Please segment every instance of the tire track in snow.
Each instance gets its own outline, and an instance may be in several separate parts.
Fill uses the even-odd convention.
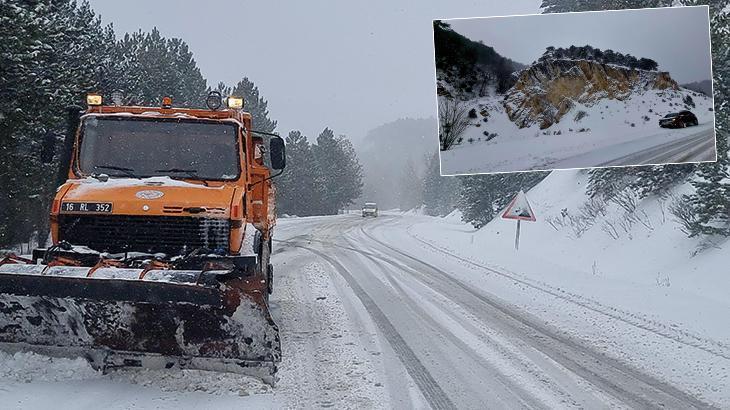
[[[673,329],[669,326],[658,321],[644,318],[636,314],[628,312],[609,306],[604,305],[597,301],[584,296],[571,293],[554,287],[543,282],[535,281],[518,274],[510,273],[490,267],[453,253],[430,242],[421,238],[407,230],[410,236],[432,249],[478,268],[503,277],[531,288],[585,308],[592,311],[662,337],[684,345],[702,350],[717,357],[730,360],[730,346],[718,341],[696,335],[682,329]]]
[[[451,284],[458,287],[504,316],[522,325],[522,329],[503,320],[503,323],[514,327],[516,336],[521,337],[528,343],[584,379],[624,402],[628,401],[631,406],[640,408],[664,406],[663,401],[668,398],[675,403],[668,407],[685,408],[711,408],[713,407],[676,388],[633,369],[619,361],[593,351],[571,339],[557,334],[543,326],[515,312],[508,307],[476,291],[472,287],[433,265],[424,262],[381,241],[360,227],[360,231],[368,238],[384,247],[386,251],[400,255],[427,268],[444,280],[443,284],[447,286]],[[577,360],[566,355],[566,347],[569,352],[579,355],[584,360]],[[537,335],[530,335],[524,331],[524,327],[538,333]]]
[[[365,308],[400,359],[406,370],[419,388],[426,400],[433,409],[455,409],[456,407],[451,400],[411,349],[377,304],[362,288],[346,268],[337,261],[321,252],[308,247],[289,242],[290,246],[299,247],[315,254],[328,262],[346,281]]]
[[[711,151],[714,155],[715,144],[714,131],[711,129],[697,132],[679,140],[651,147],[601,163],[597,167],[606,166],[612,166],[658,164],[664,163],[700,161]],[[711,146],[706,143],[712,142]],[[690,152],[685,151],[691,148]]]
[[[404,302],[410,306],[413,311],[420,311],[421,319],[436,329],[447,339],[468,356],[474,363],[478,363],[482,368],[487,369],[491,372],[490,377],[494,378],[497,382],[512,394],[514,399],[518,401],[527,408],[533,409],[546,408],[545,404],[528,392],[520,385],[511,380],[497,369],[463,340],[457,336],[427,313],[419,304],[417,300],[410,296],[404,288],[393,275],[385,277],[393,287],[403,296]],[[424,276],[412,268],[374,253],[362,251],[355,251],[364,256],[381,269],[390,273],[391,270],[385,267],[386,264],[400,271],[410,271],[411,276]],[[449,298],[434,289],[421,278],[415,278],[419,283],[445,298]],[[509,355],[501,346],[496,345],[490,346],[504,356]]]

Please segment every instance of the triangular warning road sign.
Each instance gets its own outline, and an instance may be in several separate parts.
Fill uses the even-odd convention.
[[[528,201],[525,193],[521,189],[509,204],[502,215],[502,218],[507,219],[533,221],[537,221],[535,215]]]

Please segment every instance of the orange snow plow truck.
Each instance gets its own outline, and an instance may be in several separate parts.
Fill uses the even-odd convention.
[[[0,261],[0,348],[9,351],[27,350],[54,356],[85,357],[95,368],[104,370],[121,367],[186,368],[251,374],[273,384],[281,353],[279,334],[268,308],[268,297],[272,290],[271,239],[275,220],[272,178],[283,172],[286,160],[284,142],[279,136],[252,130],[252,116],[243,110],[243,99],[211,93],[206,101],[209,109],[173,108],[171,99],[165,96],[160,107],[104,105],[100,95],[87,96],[88,109],[69,109],[69,128],[61,155],[61,178],[50,212],[51,247],[33,250],[32,258],[10,255]],[[40,155],[47,160],[55,155],[52,141]]]

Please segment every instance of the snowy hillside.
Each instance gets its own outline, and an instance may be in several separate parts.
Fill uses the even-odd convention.
[[[573,334],[579,335],[615,355],[674,382],[687,385],[729,405],[727,383],[730,352],[730,328],[722,325],[730,314],[730,278],[727,267],[730,243],[726,238],[717,240],[688,238],[670,211],[675,198],[685,192],[687,185],[676,188],[665,198],[651,197],[643,201],[627,196],[611,202],[590,201],[584,193],[587,177],[583,171],[555,171],[527,194],[538,219],[534,223],[522,222],[519,252],[514,250],[515,222],[498,218],[479,230],[460,221],[459,211],[437,222],[428,217],[408,229],[410,233],[425,244],[462,257],[465,264],[491,272],[495,277],[474,280],[491,282],[490,290],[509,302],[518,304]],[[549,304],[540,295],[547,291],[570,303]],[[596,317],[573,309],[575,303],[598,313]],[[631,327],[639,327],[657,337],[639,336]],[[492,284],[500,279],[504,286]]]
[[[545,129],[541,129],[537,123],[522,129],[510,119],[502,103],[502,96],[486,97],[467,101],[467,108],[476,110],[477,118],[470,118],[470,125],[463,134],[461,143],[446,151],[441,152],[441,171],[443,175],[463,174],[485,172],[502,172],[599,166],[616,158],[634,153],[648,147],[679,140],[695,133],[714,129],[712,99],[694,91],[684,89],[650,90],[634,94],[622,101],[617,99],[603,99],[592,104],[576,103],[563,115],[561,120]],[[658,120],[666,114],[689,108],[697,116],[700,126],[673,130],[663,129],[658,126]],[[687,107],[685,100],[687,96],[691,97],[694,107]],[[675,160],[662,162],[682,162],[682,157]]]

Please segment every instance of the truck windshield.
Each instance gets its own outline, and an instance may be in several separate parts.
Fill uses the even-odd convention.
[[[113,176],[137,177],[166,176],[181,178],[207,180],[231,180],[238,179],[240,172],[237,135],[237,126],[233,124],[174,118],[168,119],[108,116],[90,116],[83,121],[79,152],[79,170],[87,174],[98,174],[103,173]]]

